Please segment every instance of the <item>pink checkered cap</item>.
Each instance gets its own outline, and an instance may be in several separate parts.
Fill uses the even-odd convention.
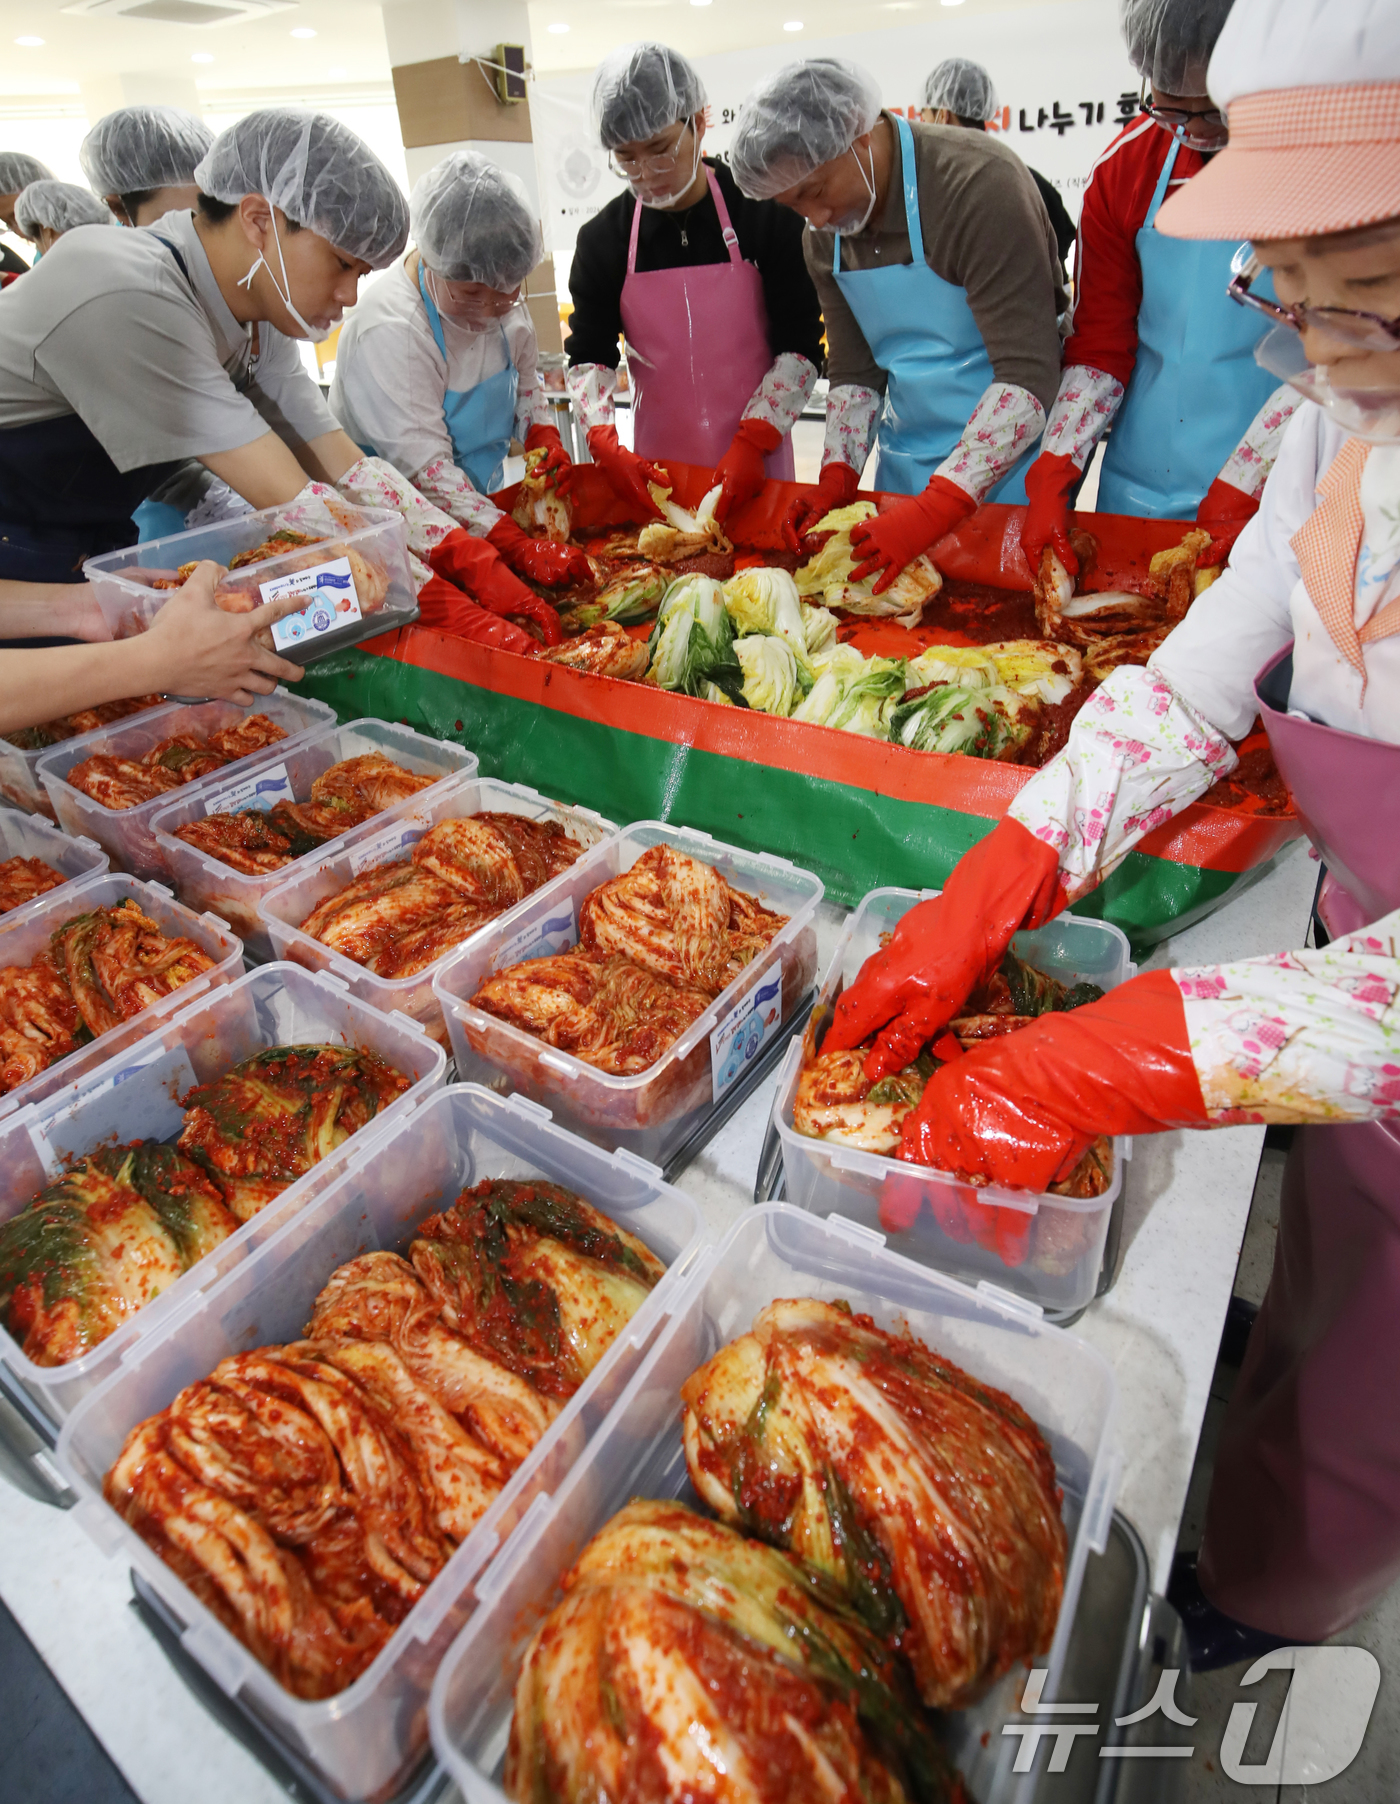
[[[1188,238],[1268,240],[1326,235],[1400,217],[1400,84],[1399,80],[1332,86],[1301,86],[1240,95],[1229,104],[1229,144],[1162,206],[1155,224],[1166,236]]]

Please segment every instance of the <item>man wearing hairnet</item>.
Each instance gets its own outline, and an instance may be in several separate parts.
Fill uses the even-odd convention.
[[[830,394],[822,475],[815,501],[797,503],[787,523],[794,540],[815,518],[853,498],[873,437],[879,436],[875,487],[909,497],[856,528],[857,579],[875,575],[877,593],[986,499],[1018,499],[1019,469],[1039,437],[1060,376],[1057,314],[1064,305],[1054,234],[1031,175],[1015,153],[990,135],[916,124],[882,111],[875,78],[851,63],[817,59],[785,66],[748,97],[740,111],[730,163],[745,194],[776,197],[808,219],[804,250],[820,296],[827,329]]]
[[[53,179],[52,171],[37,158],[18,152],[0,152],[0,230],[19,237],[15,216],[15,206],[19,193],[32,182]],[[0,274],[12,276],[23,272],[30,266],[7,245],[0,244]]]
[[[528,615],[536,599],[511,572],[546,585],[589,580],[588,560],[576,549],[529,537],[487,497],[501,486],[503,462],[513,436],[543,455],[544,468],[561,472],[570,468],[537,376],[537,338],[520,287],[543,253],[539,222],[513,177],[478,153],[459,150],[422,176],[410,199],[410,232],[416,247],[373,286],[351,315],[338,341],[331,407],[353,440],[396,467],[429,500],[483,541],[472,588],[478,599],[497,599]]]
[[[214,132],[195,116],[170,105],[131,105],[107,114],[92,127],[80,146],[79,160],[93,193],[100,197],[121,224],[136,227],[154,224],[168,212],[193,210],[199,195],[193,172],[213,144]]]
[[[292,501],[311,479],[335,485],[351,498],[405,509],[413,548],[450,533],[454,524],[422,501],[395,472],[362,457],[303,368],[294,340],[323,340],[354,300],[361,276],[397,257],[406,240],[407,208],[392,175],[356,135],[328,115],[274,108],[249,114],[218,137],[197,170],[198,211],[169,214],[152,229],[74,233],[5,297],[5,330],[0,335],[0,576],[44,582],[71,581],[85,558],[135,541],[132,511],[182,461],[195,458],[256,508]]]
[[[1081,207],[1072,331],[1064,350],[1064,370],[1038,458],[1025,480],[1030,503],[1021,542],[1034,571],[1051,551],[1071,577],[1079,572],[1069,533],[1071,503],[1099,439],[1112,426],[1100,473],[1097,504],[1101,511],[1159,518],[1195,519],[1214,536],[1201,562],[1218,564],[1255,509],[1297,398],[1252,361],[1258,330],[1227,295],[1234,244],[1180,241],[1161,234],[1154,222],[1163,203],[1203,170],[1228,140],[1225,120],[1206,92],[1206,68],[1233,0],[1120,0],[1120,20],[1129,56],[1151,91],[1140,116],[1117,137],[1096,164]]]
[[[924,123],[983,131],[1001,109],[989,72],[981,65],[967,58],[945,58],[926,78],[921,112]],[[1077,231],[1054,183],[1033,168],[1029,171],[1046,207],[1055,234],[1063,273]]]
[[[616,52],[597,70],[592,101],[594,126],[628,192],[613,200],[579,232],[570,280],[569,389],[595,461],[643,519],[656,513],[646,487],[668,457],[714,469],[723,484],[718,517],[756,494],[766,478],[794,475],[790,432],[818,375],[822,357],[820,309],[803,260],[801,224],[779,206],[744,198],[726,165],[702,158],[707,94],[687,59],[662,44],[640,43]],[[620,335],[625,333],[633,399],[633,451],[618,442],[612,398]]]
[[[16,197],[14,213],[17,231],[36,246],[35,262],[50,251],[62,235],[76,227],[88,225],[110,226],[113,222],[107,207],[85,190],[75,185],[49,179],[33,181]]]

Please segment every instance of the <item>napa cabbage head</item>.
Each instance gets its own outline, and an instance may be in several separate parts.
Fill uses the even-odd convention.
[[[1038,704],[1001,685],[968,688],[947,683],[894,709],[890,722],[890,739],[915,750],[957,754],[989,759],[1004,759],[1025,745],[1033,735]]]
[[[801,670],[795,653],[785,639],[776,635],[752,634],[739,638],[733,646],[743,675],[742,688],[744,699],[751,708],[777,715],[788,716],[802,693]]]
[[[786,640],[799,657],[805,657],[807,649],[806,636],[798,593],[793,577],[783,569],[755,567],[737,573],[724,584],[725,602],[736,634],[764,633],[777,634]]]
[[[795,712],[795,718],[877,738],[887,737],[890,717],[904,691],[905,661],[862,657],[857,669],[845,658],[828,666],[818,676],[810,694]],[[842,652],[853,652],[853,647],[842,647]]]
[[[715,683],[736,700],[741,677],[740,667],[734,653],[733,635],[720,584],[711,578],[692,574],[673,583],[663,597],[648,645],[650,660],[646,680],[661,688],[702,695],[706,683]]]

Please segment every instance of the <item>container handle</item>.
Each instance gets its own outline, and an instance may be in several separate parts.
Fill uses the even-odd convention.
[[[51,1450],[17,1405],[0,1389],[0,1440],[38,1484],[46,1500],[60,1509],[71,1509],[78,1499],[54,1461]]]
[[[1043,1320],[1045,1312],[1042,1306],[1031,1301],[990,1281],[983,1279],[976,1286],[978,1293],[1003,1308],[1021,1316],[1029,1321],[1036,1322]]]

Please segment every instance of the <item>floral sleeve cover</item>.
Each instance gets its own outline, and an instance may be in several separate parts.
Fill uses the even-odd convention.
[[[1398,909],[1367,927],[1320,950],[1299,950],[1213,967],[1176,969],[1171,973],[1182,993],[1191,1053],[1208,1113],[1219,1124],[1246,1122],[1353,1122],[1400,1115],[1400,913]]]
[[[978,502],[991,490],[1043,433],[1046,417],[1043,405],[1030,391],[1016,385],[994,382],[985,389],[957,445],[934,473],[956,484]]]
[[[578,419],[585,434],[596,426],[613,425],[615,412],[613,398],[617,377],[617,371],[598,364],[579,364],[569,368],[566,377],[566,388]]]
[[[875,390],[856,384],[843,384],[831,389],[828,396],[822,468],[833,462],[845,464],[859,475],[863,472],[873,441],[882,398]]]
[[[1219,472],[1219,478],[1252,498],[1259,495],[1277,457],[1284,429],[1304,397],[1286,384],[1275,391],[1258,411],[1236,448]]]
[[[742,418],[761,420],[786,435],[800,416],[817,378],[816,367],[805,357],[795,352],[785,352],[778,355],[744,410]]]
[[[1097,443],[1111,424],[1125,396],[1125,386],[1106,372],[1087,365],[1077,364],[1066,367],[1046,425],[1041,448],[1043,454],[1069,457],[1082,472]]]
[[[347,499],[362,506],[381,508],[399,512],[407,523],[409,549],[422,557],[457,528],[456,520],[426,499],[392,464],[372,455],[357,462],[335,484],[337,491]]]
[[[475,489],[467,475],[449,458],[445,456],[434,460],[417,473],[416,485],[430,502],[476,536],[485,537],[503,516],[502,510]]]
[[[1019,793],[1007,813],[1056,850],[1070,903],[1094,888],[1139,841],[1194,800],[1238,763],[1231,742],[1193,709],[1151,668],[1125,666],[1113,672],[1083,707],[1073,723],[1067,745]]]

